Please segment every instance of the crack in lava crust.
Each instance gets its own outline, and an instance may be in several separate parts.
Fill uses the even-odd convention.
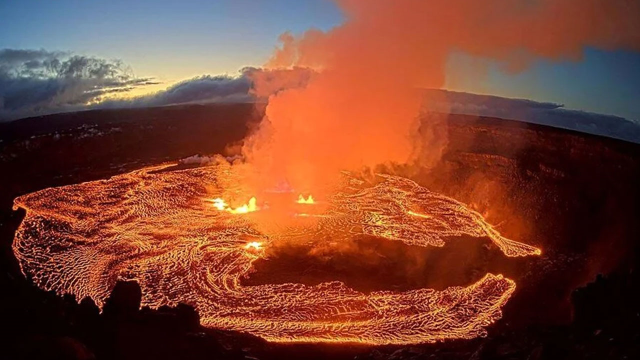
[[[326,239],[327,233],[334,240],[344,236],[370,235],[420,246],[444,246],[447,237],[460,235],[487,236],[509,257],[539,254],[539,249],[501,237],[480,215],[454,200],[429,191],[406,179],[392,176],[382,176],[377,184],[366,183],[347,174],[342,189],[328,201],[328,209],[314,221],[272,233],[258,232],[250,215],[238,215],[217,211],[201,199],[211,195],[210,185],[222,193],[222,186],[233,183],[230,169],[222,165],[171,171],[165,165],[143,169],[109,179],[44,190],[22,196],[15,200],[14,206],[26,209],[28,213],[16,234],[13,248],[23,272],[31,276],[38,286],[61,293],[73,293],[80,299],[89,295],[101,306],[118,279],[136,279],[142,288],[144,306],[157,307],[185,302],[197,308],[204,326],[248,332],[270,341],[285,342],[356,342],[372,344],[402,344],[432,342],[445,339],[472,338],[486,334],[485,327],[501,317],[501,309],[515,289],[515,282],[500,275],[488,274],[469,287],[451,287],[441,291],[421,289],[402,292],[380,291],[364,294],[336,281],[312,286],[291,283],[253,286],[241,286],[240,279],[252,270],[252,262],[266,255],[263,250],[245,247],[249,241],[261,241],[265,248],[277,242],[303,238]]]

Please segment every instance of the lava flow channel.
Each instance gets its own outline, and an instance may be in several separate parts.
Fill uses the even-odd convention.
[[[223,196],[222,184],[231,184],[228,168],[217,165],[192,169],[171,171],[167,166],[147,168],[104,180],[46,189],[17,198],[13,206],[26,209],[27,215],[16,233],[13,249],[23,271],[43,289],[75,294],[80,299],[89,295],[101,306],[118,279],[137,280],[142,288],[143,304],[155,308],[181,302],[193,305],[199,311],[203,326],[248,332],[270,341],[285,342],[355,342],[373,344],[402,344],[432,342],[445,339],[472,338],[486,334],[485,327],[501,317],[501,309],[515,289],[515,282],[500,275],[489,274],[468,287],[450,287],[444,290],[421,289],[402,292],[378,291],[367,294],[356,291],[337,281],[311,286],[295,283],[242,286],[240,280],[250,272],[254,261],[265,256],[265,249],[278,242],[304,238],[323,239],[362,235],[375,236],[419,246],[444,246],[448,237],[464,235],[489,238],[508,256],[539,255],[540,249],[504,238],[478,214],[457,201],[432,192],[407,179],[383,175],[376,184],[367,183],[345,174],[344,187],[327,201],[328,208],[311,222],[306,216],[298,226],[270,232],[259,231],[252,217],[259,213],[238,214],[217,209],[206,198]]]

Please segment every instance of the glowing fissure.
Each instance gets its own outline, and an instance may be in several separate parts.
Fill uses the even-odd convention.
[[[257,200],[255,197],[251,197],[247,204],[234,208],[230,207],[222,198],[206,199],[206,201],[211,202],[213,206],[217,209],[221,211],[225,211],[229,212],[233,214],[243,214],[256,211],[258,210],[257,204]]]
[[[315,202],[315,201],[312,195],[310,195],[305,199],[303,195],[299,195],[297,202],[297,203],[302,204],[314,204]]]
[[[252,249],[257,250],[261,250],[262,248],[262,244],[263,243],[254,241],[255,242],[250,242],[245,245],[244,248],[248,250]]]
[[[143,304],[155,308],[184,302],[197,307],[203,326],[243,331],[277,342],[355,342],[373,344],[402,344],[432,342],[445,339],[470,338],[485,335],[486,327],[501,317],[501,309],[515,290],[515,282],[500,275],[488,274],[468,287],[450,287],[444,290],[420,289],[402,292],[378,291],[367,294],[352,289],[337,281],[311,286],[295,283],[242,286],[239,280],[251,271],[254,261],[264,257],[267,250],[281,242],[304,240],[308,245],[361,235],[376,236],[417,246],[444,246],[447,238],[464,234],[490,238],[508,257],[538,254],[540,249],[502,237],[478,214],[456,201],[423,188],[408,179],[383,175],[382,180],[373,186],[346,174],[341,190],[327,200],[328,208],[316,218],[303,217],[292,227],[279,227],[275,230],[260,231],[256,218],[268,213],[262,210],[251,216],[233,214],[221,201],[202,201],[203,198],[222,198],[224,189],[206,191],[205,184],[236,183],[220,165],[192,169],[160,172],[165,166],[146,168],[106,180],[46,189],[17,198],[14,206],[26,209],[27,214],[16,234],[13,249],[22,269],[42,288],[60,293],[73,293],[80,299],[90,295],[101,307],[117,279],[136,279],[142,288]]]

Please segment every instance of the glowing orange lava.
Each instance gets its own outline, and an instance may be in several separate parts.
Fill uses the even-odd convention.
[[[206,201],[211,202],[213,206],[217,209],[221,211],[225,211],[229,212],[233,214],[243,214],[256,211],[258,210],[257,205],[257,199],[254,197],[252,197],[247,204],[235,208],[231,208],[222,198],[209,199],[205,199]]]
[[[240,279],[250,273],[255,260],[265,257],[266,249],[283,242],[300,241],[307,245],[367,235],[419,246],[444,246],[448,238],[464,235],[489,238],[508,256],[539,255],[539,249],[503,237],[477,213],[457,201],[430,191],[405,178],[382,174],[374,185],[345,173],[343,186],[326,200],[327,208],[311,218],[291,213],[291,226],[260,227],[259,220],[271,210],[265,208],[250,216],[241,214],[257,210],[255,197],[243,206],[233,209],[222,199],[228,189],[207,186],[236,183],[223,164],[169,172],[168,166],[150,167],[104,180],[46,189],[17,198],[14,206],[26,209],[27,214],[16,234],[13,249],[22,269],[40,287],[60,293],[73,293],[80,299],[89,295],[101,306],[118,279],[138,280],[143,294],[143,305],[155,308],[185,302],[197,308],[204,326],[248,332],[270,341],[285,342],[355,342],[373,344],[406,344],[482,336],[486,327],[501,317],[501,309],[515,290],[515,282],[500,275],[488,274],[468,287],[450,287],[444,290],[377,291],[365,294],[336,281],[312,286],[294,283],[242,286]]]
[[[257,250],[263,249],[262,248],[262,243],[260,242],[249,242],[243,247],[248,250],[252,249]]]
[[[297,203],[302,204],[314,204],[315,202],[312,196],[310,194],[306,200],[303,195],[299,195],[297,202]]]

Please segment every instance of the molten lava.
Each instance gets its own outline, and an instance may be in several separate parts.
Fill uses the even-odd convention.
[[[247,204],[235,208],[231,208],[222,198],[208,199],[204,199],[207,201],[212,203],[215,208],[221,211],[225,211],[229,212],[233,214],[244,214],[249,212],[253,212],[258,210],[257,205],[257,199],[254,197],[252,197]]]
[[[297,203],[302,204],[314,204],[315,202],[312,196],[310,194],[306,200],[303,195],[299,195],[297,202]]]
[[[220,188],[220,184],[237,184],[232,174],[223,165],[168,171],[168,165],[143,169],[104,180],[46,189],[17,198],[14,206],[26,209],[27,214],[16,234],[13,249],[23,271],[40,287],[60,293],[74,293],[79,300],[89,295],[101,306],[118,279],[136,279],[142,288],[143,305],[156,308],[181,302],[193,305],[199,311],[203,326],[248,332],[270,341],[285,342],[356,342],[372,344],[402,344],[432,342],[445,339],[472,338],[486,334],[485,327],[501,317],[501,309],[515,290],[515,282],[500,275],[488,274],[468,287],[450,287],[444,290],[420,289],[401,292],[393,291],[358,292],[337,281],[312,286],[294,283],[243,286],[240,280],[251,272],[254,261],[267,256],[265,249],[290,241],[298,241],[310,246],[365,235],[421,246],[444,246],[448,238],[464,235],[488,238],[508,256],[527,256],[541,253],[535,247],[504,238],[476,212],[457,201],[430,191],[405,178],[381,174],[375,185],[345,173],[342,186],[323,202],[328,208],[310,218],[291,212],[288,226],[263,227],[260,218],[266,216],[265,223],[270,223],[268,206],[251,216],[242,215],[258,209],[255,197],[243,206],[232,208],[221,198],[235,190]]]
[[[254,249],[252,250],[261,250],[262,248],[262,243],[260,242],[249,242],[243,247],[248,250]]]

